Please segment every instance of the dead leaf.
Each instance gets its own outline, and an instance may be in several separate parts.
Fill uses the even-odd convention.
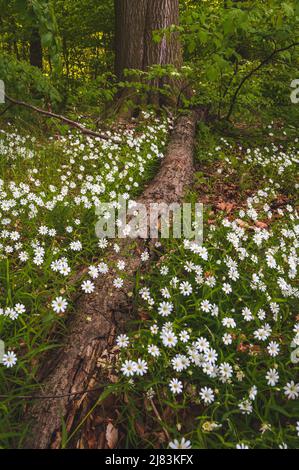
[[[109,422],[106,429],[106,438],[107,444],[109,449],[115,449],[118,441],[118,429],[110,422]]]
[[[97,449],[104,449],[105,447],[105,433],[103,432],[101,432],[99,436],[98,445]]]
[[[262,352],[261,347],[258,345],[250,345],[250,355],[255,356],[260,355]]]
[[[149,314],[141,309],[138,311],[138,315],[141,319],[142,320],[146,321],[147,320],[150,318]]]
[[[118,376],[112,373],[108,373],[108,378],[111,383],[117,383],[119,379]]]
[[[237,351],[240,352],[244,352],[248,351],[250,347],[249,344],[246,344],[241,342],[241,344],[240,342],[237,346]]]
[[[249,224],[241,219],[236,219],[236,221],[240,227],[244,228],[248,228],[250,227]]]
[[[135,427],[138,434],[141,438],[144,437],[145,433],[145,429],[143,425],[140,422],[136,421],[135,423]]]
[[[268,227],[269,226],[265,223],[261,221],[255,221],[255,225],[259,228],[263,229],[267,229]]]
[[[163,444],[168,441],[167,440],[167,439],[164,432],[157,432],[153,434],[157,437],[159,443],[162,444]]]
[[[218,202],[216,206],[218,210],[224,211],[228,213],[229,213],[233,210],[234,206],[234,204],[233,203],[225,202]]]

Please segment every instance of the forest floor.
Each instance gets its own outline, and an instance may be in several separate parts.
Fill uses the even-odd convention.
[[[126,330],[98,359],[98,373],[105,385],[87,396],[94,403],[84,418],[85,434],[79,437],[83,422],[77,422],[70,433],[61,425],[61,446],[113,448],[172,447],[215,448],[251,448],[299,447],[298,360],[299,335],[297,267],[298,257],[297,171],[299,146],[294,129],[270,124],[253,136],[240,129],[231,137],[221,137],[222,133],[200,126],[196,151],[194,180],[186,195],[186,202],[204,203],[204,245],[184,240],[167,239],[140,254],[144,267],[139,270],[130,296],[133,308],[133,320],[126,325]],[[25,420],[33,393],[39,393],[38,373],[42,360],[63,342],[68,318],[76,314],[75,305],[78,297],[91,295],[99,278],[116,268],[115,289],[121,289],[126,279],[126,259],[109,259],[109,249],[117,255],[120,246],[108,240],[98,240],[95,234],[96,215],[94,208],[97,201],[116,200],[119,193],[133,201],[156,173],[166,148],[170,122],[145,115],[145,119],[134,128],[114,132],[109,142],[82,137],[75,133],[44,139],[35,139],[8,128],[1,132],[0,151],[1,166],[0,195],[1,227],[1,247],[0,273],[1,287],[0,334],[5,344],[5,353],[0,371],[0,442],[2,447],[22,446],[30,425]]]

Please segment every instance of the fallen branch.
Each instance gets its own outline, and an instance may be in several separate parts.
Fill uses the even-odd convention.
[[[79,130],[82,134],[91,136],[106,140],[114,140],[111,138],[104,134],[96,132],[92,130],[85,127],[79,123],[63,116],[43,109],[30,104],[23,101],[17,100],[6,95],[5,94],[5,99],[11,103],[11,104],[21,106],[36,112],[45,116],[51,118],[57,119],[71,127]]]

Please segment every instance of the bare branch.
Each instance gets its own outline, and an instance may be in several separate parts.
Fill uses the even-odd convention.
[[[85,127],[79,123],[68,118],[62,115],[56,114],[37,107],[25,102],[17,100],[6,95],[5,96],[6,100],[12,104],[24,107],[31,110],[39,113],[50,118],[57,119],[71,127],[79,130],[82,134],[91,136],[106,140],[113,140],[113,138],[107,136],[107,135],[100,133],[94,131]]]

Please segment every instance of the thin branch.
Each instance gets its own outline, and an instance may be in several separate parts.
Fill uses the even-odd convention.
[[[170,436],[168,432],[163,423],[163,421],[157,409],[153,400],[154,399],[151,399],[149,400],[153,409],[154,413],[156,417],[160,423],[165,434],[168,440],[170,441]]]
[[[82,134],[107,140],[114,140],[104,134],[99,133],[85,127],[79,123],[68,118],[62,115],[56,114],[37,107],[25,102],[17,100],[6,95],[5,94],[5,98],[11,103],[15,105],[21,106],[31,110],[39,113],[50,118],[58,119],[66,124],[71,127],[78,129]]]
[[[184,92],[189,88],[190,88],[191,84],[191,83],[189,80],[182,88],[181,86],[176,102],[176,109],[177,111],[179,107],[181,102],[181,98]]]
[[[229,91],[231,84],[232,86],[233,81],[236,76],[238,72],[238,60],[236,59],[234,72],[233,73],[230,78],[228,83],[224,90],[224,93],[220,97],[218,109],[218,117],[219,121],[221,117],[221,110],[223,103],[224,100]]]
[[[12,103],[9,104],[9,105],[5,107],[3,111],[1,111],[0,116],[4,115],[12,106]]]
[[[279,49],[275,49],[269,56],[262,61],[261,60],[260,64],[253,69],[246,75],[243,78],[239,84],[232,98],[231,104],[228,113],[226,117],[227,120],[229,120],[232,114],[238,95],[242,87],[247,80],[253,76],[256,72],[270,61],[271,61],[273,57],[277,54],[288,50],[299,45],[299,42],[296,42],[289,45],[285,47]]]
[[[238,72],[239,68],[238,70],[239,63],[237,59],[235,63],[235,68],[234,72],[230,78],[230,79],[227,86],[226,86],[225,90],[223,94],[223,99],[225,98],[228,93],[231,83],[232,85],[233,80],[236,76]]]

